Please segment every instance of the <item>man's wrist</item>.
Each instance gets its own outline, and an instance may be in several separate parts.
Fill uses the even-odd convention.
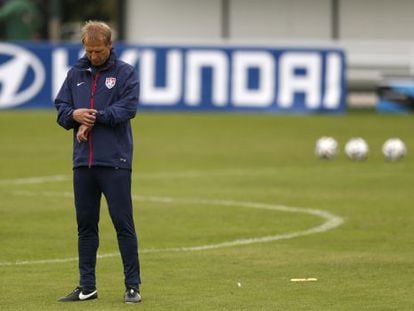
[[[76,113],[77,109],[73,109],[72,112],[72,114],[71,115],[73,120],[78,122],[77,119]]]

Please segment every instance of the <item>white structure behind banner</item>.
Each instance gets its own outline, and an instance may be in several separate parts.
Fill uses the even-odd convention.
[[[287,44],[313,46],[335,44],[347,53],[348,84],[351,90],[373,90],[379,81],[386,75],[413,75],[414,52],[414,0],[254,0],[128,0],[126,4],[125,15],[126,19],[125,30],[127,42],[135,44],[146,43],[223,43],[248,44]]]

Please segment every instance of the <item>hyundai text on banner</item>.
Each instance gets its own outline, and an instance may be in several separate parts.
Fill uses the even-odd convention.
[[[121,59],[137,67],[141,86],[139,109],[147,110],[238,111],[258,111],[284,113],[344,112],[346,107],[345,53],[339,48],[313,48],[267,47],[217,45],[213,46],[201,45],[188,46],[180,45],[116,45],[115,50]],[[82,45],[16,44],[1,42],[0,47],[0,108],[52,108],[54,99],[69,69],[83,53]]]

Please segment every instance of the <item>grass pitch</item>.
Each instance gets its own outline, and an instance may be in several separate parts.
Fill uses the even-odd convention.
[[[114,232],[104,201],[101,208],[100,245],[97,272],[98,300],[72,304],[57,303],[56,299],[74,289],[78,282],[75,215],[73,205],[71,173],[71,134],[56,125],[54,111],[0,111],[0,240],[1,310],[123,310],[127,308],[152,310],[414,310],[414,249],[413,245],[414,191],[414,123],[411,116],[385,116],[372,113],[350,113],[345,116],[293,116],[206,114],[140,114],[133,121],[135,148],[133,187],[135,218],[139,236],[143,302],[135,307],[123,305],[123,275]],[[343,224],[331,230],[263,243],[255,243],[264,237],[285,236],[290,233],[302,233],[323,223],[324,219],[308,213],[258,208],[253,206],[283,205],[289,208],[298,207],[308,210],[321,210],[344,220]],[[408,156],[402,161],[392,164],[383,160],[380,149],[386,138],[398,136],[408,145]],[[365,138],[371,147],[367,161],[355,163],[347,159],[343,151],[344,142],[355,135]],[[316,138],[325,135],[336,137],[341,147],[341,153],[332,161],[317,160],[313,154]],[[318,278],[313,282],[291,282],[290,278]],[[234,245],[240,240],[249,242],[245,245]]]

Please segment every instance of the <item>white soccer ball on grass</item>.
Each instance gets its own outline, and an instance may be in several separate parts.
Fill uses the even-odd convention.
[[[326,136],[324,136],[319,138],[316,142],[315,149],[315,153],[318,158],[325,159],[331,159],[337,154],[338,150],[338,144],[336,140],[334,138]]]
[[[386,160],[391,161],[397,161],[402,159],[407,153],[407,149],[405,144],[401,139],[397,138],[391,138],[387,140],[386,140],[382,147],[382,152]]]
[[[367,143],[363,138],[359,137],[354,137],[356,138],[352,138],[346,143],[345,148],[345,152],[349,159],[353,160],[354,161],[361,161],[366,159],[368,155],[369,151],[369,147]]]

